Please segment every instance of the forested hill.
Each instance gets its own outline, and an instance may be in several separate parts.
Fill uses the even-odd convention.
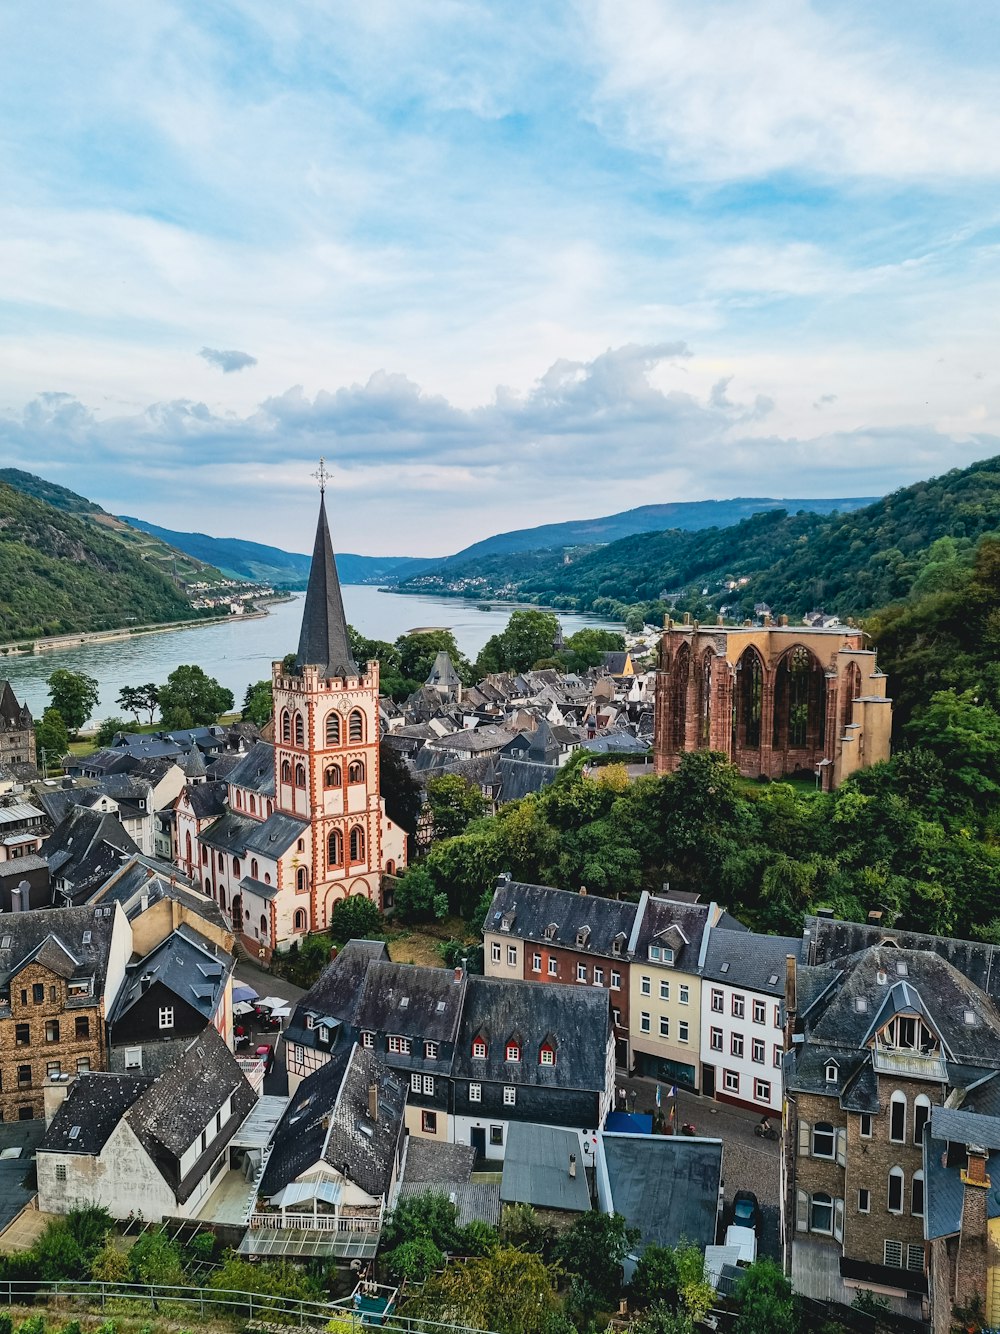
[[[161,572],[89,518],[80,518],[0,481],[0,642],[35,636],[93,630],[129,624],[193,618],[197,615],[184,595]]]
[[[955,538],[960,553],[970,553],[980,535],[1000,531],[1000,457],[899,490],[853,513],[828,516],[777,511],[760,514],[729,527],[690,532],[671,530],[654,534],[639,534],[589,550],[512,554],[489,557],[420,576],[402,587],[404,591],[437,591],[487,597],[513,597],[561,607],[621,615],[622,607],[643,606],[653,618],[668,604],[704,617],[723,609],[732,619],[751,615],[755,604],[766,601],[774,611],[796,617],[817,606],[844,616],[861,615],[907,596],[929,559],[931,544],[940,538]]]

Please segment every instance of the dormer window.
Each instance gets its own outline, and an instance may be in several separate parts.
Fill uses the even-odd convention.
[[[543,1066],[553,1066],[555,1063],[555,1053],[552,1047],[548,1044],[543,1044],[540,1049],[539,1056],[539,1064]]]
[[[836,1083],[839,1078],[839,1066],[834,1062],[827,1062],[825,1069],[825,1077],[827,1082]]]
[[[325,1044],[329,1042],[330,1033],[328,1027],[324,1026],[320,1026],[318,1030],[318,1038],[320,1042]]]
[[[511,1041],[506,1044],[505,1055],[506,1062],[519,1062],[521,1058],[521,1049],[519,1044],[515,1041]]]
[[[580,947],[587,947],[590,935],[590,926],[584,925],[577,930],[576,937],[576,944]]]
[[[621,935],[616,935],[612,942],[612,953],[616,958],[621,956],[624,941],[624,937]]]
[[[555,938],[557,930],[557,924],[553,923],[549,923],[545,928],[544,935],[547,940],[552,940]]]
[[[307,1013],[305,1016],[305,1026],[307,1030],[313,1030],[315,1026],[315,1016],[311,1013]]]
[[[477,1037],[473,1042],[472,1047],[472,1057],[478,1059],[485,1059],[487,1055],[487,1044],[485,1040]]]

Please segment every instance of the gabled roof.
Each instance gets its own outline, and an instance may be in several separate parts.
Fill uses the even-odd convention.
[[[47,858],[53,879],[63,879],[69,884],[73,899],[83,901],[98,886],[103,883],[126,856],[138,853],[139,849],[116,817],[73,806],[42,846],[41,853]]]
[[[577,938],[581,928],[590,928],[586,948],[590,954],[613,957],[613,941],[623,933],[627,936],[632,932],[638,905],[589,894],[583,894],[519,882],[500,877],[483,928],[484,932],[499,933],[505,921],[509,923],[508,929],[502,933],[526,940],[543,941],[550,923],[558,928],[550,941],[569,948],[579,948]],[[628,957],[623,949],[620,957]]]
[[[636,960],[647,959],[650,944],[664,943],[674,950],[674,963],[685,971],[693,972],[697,970],[703,936],[708,927],[710,905],[673,898],[643,894],[634,938],[630,943]],[[662,937],[671,927],[676,928],[663,942]]]
[[[274,746],[266,742],[258,740],[230,771],[227,780],[231,785],[255,792],[263,796],[274,796]]]
[[[185,925],[181,925],[146,956],[128,967],[125,979],[108,1020],[113,1028],[140,1000],[148,986],[157,982],[208,1020],[214,1015],[234,964],[233,956],[218,949]]]
[[[297,662],[300,669],[307,664],[319,666],[326,677],[358,676],[359,670],[351,652],[341,592],[325,507],[325,495],[321,495],[321,501],[297,654]]]
[[[742,930],[725,929],[717,925],[711,929],[701,974],[708,979],[779,998],[784,996],[787,956],[792,954],[799,962],[803,946],[800,938],[746,933]]]
[[[199,835],[199,841],[210,847],[241,857],[251,853],[275,859],[281,856],[309,827],[308,822],[276,811],[263,822],[232,811],[227,812]]]
[[[454,688],[461,685],[460,677],[455,669],[449,654],[446,650],[440,650],[437,654],[425,684],[432,687],[441,688]]]
[[[71,1153],[75,1155],[98,1156],[124,1115],[154,1082],[151,1076],[89,1072],[77,1076],[70,1086],[66,1097],[58,1109],[39,1146],[39,1152]]]
[[[457,982],[452,969],[395,964],[388,961],[371,961],[368,967],[354,1013],[354,1023],[362,1030],[390,1033],[443,1043],[453,1042],[457,1032],[467,978],[465,974]]]
[[[94,978],[94,997],[99,998],[103,989],[114,923],[114,907],[88,906],[53,909],[37,909],[22,913],[4,914],[0,922],[0,983],[5,989],[28,960],[36,957],[46,942],[45,960],[57,965],[61,977]],[[66,971],[69,960],[75,961],[71,972]]]
[[[227,807],[228,793],[228,783],[224,781],[205,781],[207,782],[187,786],[184,790],[183,798],[189,805],[195,817],[200,820],[210,819],[224,814]]]

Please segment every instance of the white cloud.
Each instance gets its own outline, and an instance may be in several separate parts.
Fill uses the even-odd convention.
[[[225,374],[230,374],[258,365],[257,358],[248,353],[234,349],[225,350],[203,347],[198,354],[204,360],[210,364],[217,367]]]

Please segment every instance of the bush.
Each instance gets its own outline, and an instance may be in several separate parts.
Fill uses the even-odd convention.
[[[13,1325],[12,1318],[9,1312],[0,1312],[0,1334],[12,1334]]]
[[[17,1328],[17,1334],[45,1334],[45,1321],[44,1316],[40,1314],[36,1314],[25,1319]]]
[[[331,914],[329,930],[334,939],[341,942],[346,942],[353,939],[367,939],[382,932],[384,926],[380,912],[376,904],[363,895],[353,894],[335,903]]]
[[[384,1262],[387,1270],[395,1281],[407,1280],[411,1282],[422,1283],[435,1271],[443,1267],[446,1257],[427,1236],[406,1241],[384,1255]]]

